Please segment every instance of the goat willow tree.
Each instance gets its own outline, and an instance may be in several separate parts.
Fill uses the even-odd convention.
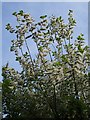
[[[89,94],[90,88],[90,80],[86,71],[90,60],[89,46],[85,46],[84,35],[81,33],[74,41],[73,34],[73,30],[76,25],[76,21],[73,17],[73,11],[69,9],[68,16],[68,24],[65,23],[61,16],[59,17],[52,16],[47,19],[47,15],[40,16],[40,22],[35,22],[30,14],[24,13],[22,9],[21,11],[13,13],[17,20],[17,26],[14,28],[9,24],[6,25],[6,29],[11,33],[16,35],[16,39],[11,41],[12,43],[10,50],[15,53],[16,59],[19,63],[22,71],[17,71],[13,68],[12,68],[7,64],[2,68],[3,82],[3,113],[7,113],[9,119],[12,118],[12,119],[16,118],[18,119],[23,118],[21,119],[40,118],[52,118],[64,120],[88,120],[90,116],[90,98]],[[32,52],[30,48],[32,41],[34,42],[38,52],[36,56],[32,58]]]

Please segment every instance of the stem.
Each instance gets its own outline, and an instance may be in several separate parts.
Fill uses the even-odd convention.
[[[34,65],[31,55],[30,50],[27,43],[26,38],[25,40],[26,48],[27,48],[29,55],[29,56],[31,60],[33,70],[34,72]]]
[[[77,84],[76,83],[74,70],[73,71],[73,78],[75,85],[75,95],[78,95]]]
[[[53,94],[54,100],[54,105],[55,115],[55,119],[59,118],[59,116],[57,112],[57,108],[56,101],[56,95],[55,88],[55,84],[54,87],[54,96]]]
[[[50,52],[49,52],[51,63],[53,61],[52,57]]]
[[[31,37],[33,35],[30,35],[26,37],[24,38],[27,39]]]
[[[69,46],[71,41],[70,40],[70,34],[69,37]],[[69,31],[70,29],[70,24],[69,26]]]
[[[82,90],[82,94],[85,101],[86,104],[86,100],[83,89]]]
[[[57,112],[56,105],[56,97],[55,88],[55,84],[54,86],[54,97],[53,95],[54,99],[54,109],[52,106],[50,102],[51,101],[49,101],[47,96],[48,95],[44,94],[45,99],[46,97],[47,99],[46,99],[49,105],[49,106],[53,113],[55,117],[55,119],[59,118],[59,116]],[[47,71],[46,68],[45,63],[44,63],[41,55],[40,55],[40,51],[38,50],[38,51],[41,58],[41,60],[44,66],[45,71]],[[38,46],[36,42],[37,48],[38,49]],[[48,77],[50,78],[49,74]],[[42,87],[41,88],[43,91]]]
[[[22,48],[19,47],[20,51],[21,49],[21,53],[24,57],[23,53]]]
[[[23,52],[21,47],[20,49],[20,45],[19,48],[21,51],[22,56],[23,56]],[[18,35],[17,33],[17,40],[19,43]]]
[[[57,107],[53,108],[51,104],[51,103],[46,94],[47,93],[43,93],[44,97],[45,97],[48,104],[53,113],[56,120],[60,118],[59,117],[57,113],[55,108]],[[55,97],[54,95],[55,99],[55,107],[56,105],[56,95],[54,91]],[[42,89],[41,84],[40,86],[42,91],[43,91],[43,87]],[[54,90],[55,92],[55,88],[54,86]]]
[[[56,49],[54,45],[53,44],[52,42],[52,46],[54,49],[56,53]]]
[[[67,51],[69,55],[69,52],[67,44],[65,38],[64,37],[65,46],[67,47]]]

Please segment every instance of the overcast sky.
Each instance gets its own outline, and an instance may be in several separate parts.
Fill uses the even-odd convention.
[[[3,2],[2,5],[2,65],[5,65],[8,61],[10,65],[16,69],[20,68],[17,66],[19,66],[17,62],[15,62],[15,58],[14,54],[10,52],[10,48],[11,42],[10,42],[13,38],[14,40],[14,36],[11,34],[6,30],[5,29],[5,25],[8,23],[10,23],[15,26],[16,24],[16,20],[14,16],[12,16],[12,13],[16,11],[17,13],[19,10],[23,10],[23,11],[31,14],[33,18],[37,21],[39,21],[39,16],[47,14],[48,16],[55,15],[56,17],[61,16],[67,21],[68,16],[67,16],[69,8],[70,10],[71,8],[74,12],[74,18],[76,19],[77,25],[74,32],[74,37],[76,37],[81,33],[83,33],[87,44],[88,40],[88,3],[86,2],[55,2],[56,3],[51,2],[47,2],[43,3],[39,2],[35,3],[37,2],[32,3],[30,2],[26,3],[22,2],[16,3],[18,2]],[[33,45],[31,47],[33,51],[32,51],[34,54],[35,50],[35,49]]]

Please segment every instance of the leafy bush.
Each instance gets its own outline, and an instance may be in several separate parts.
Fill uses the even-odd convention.
[[[11,33],[15,34],[16,39],[11,41],[12,43],[10,51],[15,53],[16,59],[19,63],[22,71],[17,71],[13,68],[9,67],[8,63],[2,68],[3,84],[3,114],[8,113],[9,120],[12,119],[20,119],[41,118],[52,118],[64,120],[88,120],[90,113],[89,114],[90,108],[90,84],[89,80],[90,80],[88,73],[86,72],[90,61],[90,56],[89,47],[85,46],[84,35],[81,33],[74,41],[73,36],[73,30],[76,25],[76,21],[73,17],[73,11],[69,9],[68,18],[68,23],[66,24],[61,16],[59,17],[52,16],[49,18],[47,18],[47,15],[43,16],[40,16],[41,22],[35,22],[31,16],[31,15],[26,13],[22,11],[12,13],[17,18],[17,24],[15,28],[14,28],[8,23],[5,28]],[[35,48],[37,48],[37,55],[33,58],[33,53],[30,48],[32,42],[35,43]]]

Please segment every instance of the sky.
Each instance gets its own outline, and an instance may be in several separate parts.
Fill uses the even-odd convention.
[[[85,41],[86,39],[86,45],[88,42],[88,2],[53,2],[55,3],[51,2],[2,2],[2,65],[5,65],[8,61],[10,66],[16,68],[14,69],[18,70],[19,66],[18,62],[15,62],[15,58],[14,53],[11,53],[10,50],[11,40],[15,38],[12,34],[10,34],[5,28],[5,26],[7,23],[11,23],[12,27],[13,26],[17,25],[16,20],[14,16],[12,16],[12,13],[16,11],[17,13],[20,10],[22,10],[27,13],[30,13],[33,18],[38,22],[40,19],[38,18],[42,15],[48,15],[48,17],[52,15],[55,15],[56,17],[61,16],[67,21],[68,15],[68,10],[71,9],[74,11],[74,18],[76,19],[77,25],[75,28],[74,32],[74,36],[75,38],[81,33],[85,34],[84,35]],[[36,52],[35,51],[35,49],[32,43],[31,47],[32,49],[32,53]]]
[[[0,1],[0,16],[1,14],[0,19],[0,27],[1,25],[0,30],[0,34],[1,32],[0,37],[0,41],[1,39],[0,46],[0,75],[1,77],[2,69],[2,5]],[[0,80],[1,82],[1,78],[0,76]]]
[[[31,2],[73,2],[71,1],[76,2],[88,2],[90,0],[42,0],[44,1],[40,0],[13,0],[14,3],[15,2],[26,2],[30,1]],[[0,0],[3,2],[11,2],[12,0]]]

